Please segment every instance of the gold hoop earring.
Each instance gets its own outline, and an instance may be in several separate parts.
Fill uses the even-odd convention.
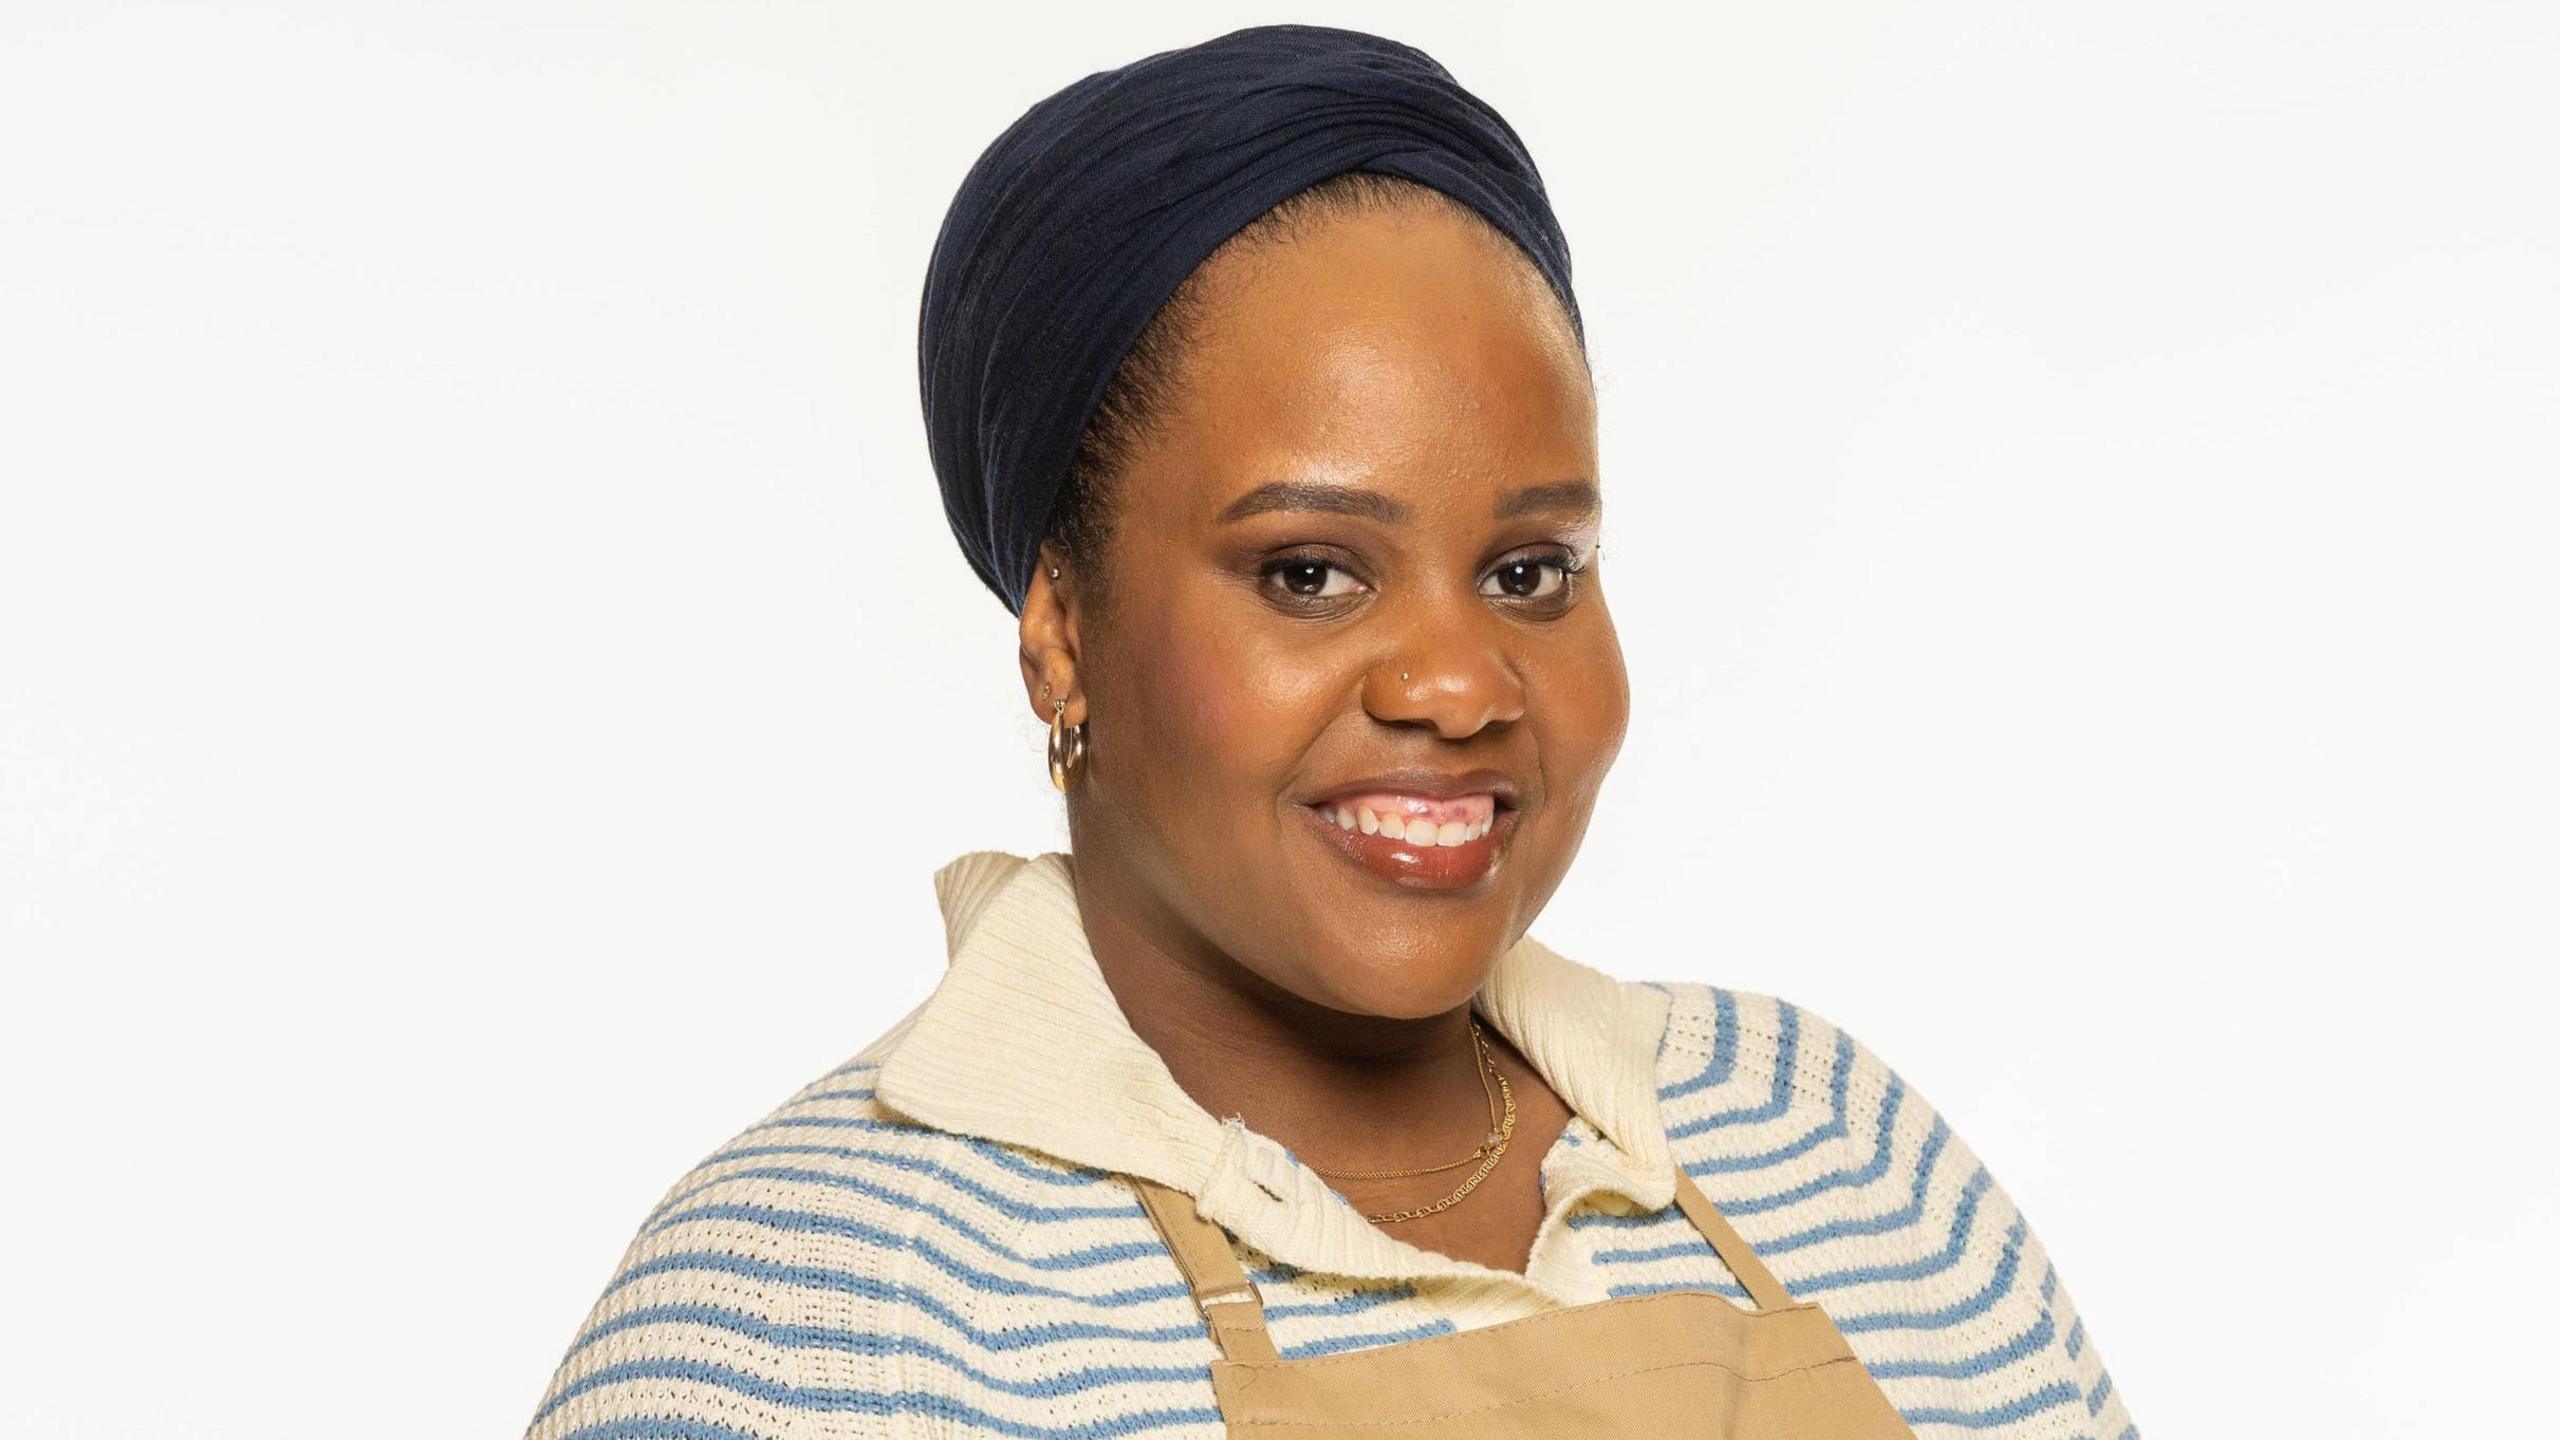
[[[1053,713],[1049,743],[1049,768],[1053,783],[1061,792],[1071,790],[1071,777],[1080,775],[1086,753],[1086,726],[1083,721],[1069,727],[1062,721],[1065,702],[1062,698],[1053,701]]]

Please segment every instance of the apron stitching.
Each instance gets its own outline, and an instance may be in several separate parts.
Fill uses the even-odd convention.
[[[1750,1375],[1733,1366],[1706,1359],[1680,1360],[1587,1378],[1549,1390],[1431,1414],[1384,1420],[1326,1418],[1320,1421],[1285,1419],[1227,1419],[1229,1426],[1301,1426],[1318,1423],[1329,1428],[1408,1426],[1499,1410],[1645,1374],[1685,1368],[1706,1368],[1724,1371],[1750,1383],[1771,1381],[1843,1364],[1858,1365],[1855,1355],[1844,1355],[1762,1375]],[[1300,1362],[1220,1362],[1249,1369],[1263,1369],[1274,1363],[1293,1364]]]

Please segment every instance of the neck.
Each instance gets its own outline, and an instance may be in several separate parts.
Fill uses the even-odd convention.
[[[1133,1031],[1160,1055],[1177,1084],[1212,1116],[1239,1116],[1249,1128],[1278,1141],[1320,1170],[1361,1170],[1437,1164],[1461,1156],[1483,1137],[1489,1117],[1466,1005],[1417,1019],[1359,1015],[1323,1007],[1287,991],[1158,914],[1152,916],[1143,898],[1111,883],[1102,867],[1080,862],[1072,866],[1083,925],[1097,964]],[[1363,1195],[1383,1182],[1345,1182]]]

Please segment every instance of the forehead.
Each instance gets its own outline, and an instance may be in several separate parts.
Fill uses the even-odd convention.
[[[1596,475],[1594,399],[1571,322],[1539,273],[1509,242],[1468,216],[1430,206],[1358,213],[1325,219],[1285,241],[1214,259],[1203,281],[1175,403],[1160,432],[1166,476],[1183,477],[1164,500],[1197,516],[1214,515],[1235,496],[1273,478],[1362,483],[1427,505],[1435,495],[1463,499],[1488,489]]]

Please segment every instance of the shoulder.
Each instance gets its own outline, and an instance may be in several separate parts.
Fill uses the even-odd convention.
[[[1714,1093],[1728,1099],[1755,1098],[1772,1116],[1804,1105],[1825,1110],[1856,1094],[1878,1099],[1900,1086],[1900,1077],[1879,1057],[1864,1048],[1846,1030],[1823,1015],[1783,997],[1689,981],[1632,981],[1623,983],[1669,997],[1669,1010],[1656,1060],[1666,1101]]]
[[[1662,1118],[1674,1158],[1797,1297],[1822,1303],[1905,1415],[1978,1430],[2084,1411],[2111,1436],[2126,1432],[2131,1421],[2048,1254],[1988,1167],[1907,1079],[1828,1018],[1781,997],[1690,982],[1628,982],[1669,996],[1669,1014],[1657,1056]]]
[[[1830,1208],[1885,1202],[1915,1185],[1932,1198],[1947,1175],[1943,1163],[1956,1140],[1941,1116],[1894,1067],[1829,1018],[1785,997],[1694,982],[1637,982],[1669,996],[1670,1007],[1656,1061],[1663,1123],[1675,1157],[1713,1198],[1731,1198],[1749,1210],[1756,1195],[1788,1196],[1806,1217]]]
[[[893,1033],[807,1083],[674,1182],[644,1220],[561,1361],[528,1431],[528,1440],[594,1440],[631,1433],[634,1424],[749,1440],[894,1433],[919,1336],[954,1317],[935,1296],[971,1270],[972,1252],[997,1244],[1046,1196],[1098,1178],[1036,1155],[918,1124],[882,1107],[871,1082]]]
[[[1764,1237],[1782,1254],[1799,1247],[1816,1253],[1844,1234],[1842,1216],[1858,1217],[1853,1227],[1867,1240],[1945,1241],[1949,1227],[1969,1229],[1992,1180],[1933,1107],[1894,1067],[1824,1015],[1783,997],[1692,982],[1649,983],[1672,1001],[1656,1060],[1662,1122],[1675,1159],[1757,1242]]]

